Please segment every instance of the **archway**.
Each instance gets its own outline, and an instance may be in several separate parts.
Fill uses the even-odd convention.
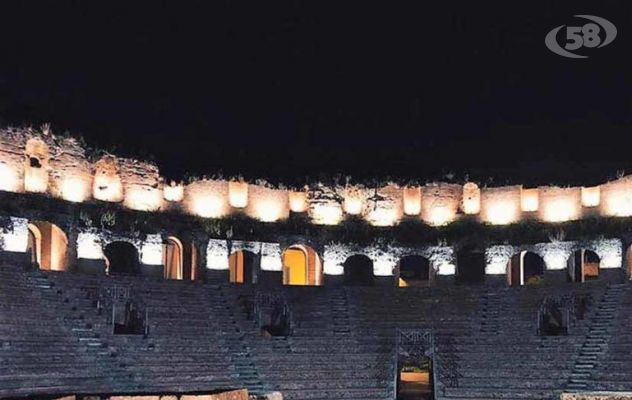
[[[108,244],[104,249],[104,253],[106,260],[106,269],[108,274],[139,275],[139,253],[135,246],[130,243],[123,241],[115,241]]]
[[[427,356],[423,356],[415,360],[400,360],[398,364],[397,389],[397,400],[429,400],[434,398],[433,393],[433,370],[432,359]]]
[[[31,259],[33,263],[37,263],[41,270],[66,271],[68,266],[66,257],[67,253],[68,241],[66,234],[57,225],[44,221],[32,221],[28,226],[28,239],[27,250],[31,255]]]
[[[509,286],[517,286],[537,284],[541,281],[544,275],[545,267],[545,263],[542,257],[535,253],[527,251],[522,251],[512,256],[507,266],[507,278]]]
[[[474,284],[483,283],[485,279],[485,275],[486,259],[483,251],[472,246],[466,246],[457,252],[457,272],[456,281],[459,283]]]
[[[165,276],[166,279],[172,279],[183,280],[184,249],[181,241],[175,237],[171,236],[166,239],[163,245],[163,261]]]
[[[230,255],[229,260],[230,283],[241,283],[250,284],[255,283],[255,267],[256,255],[249,251],[239,250]]]
[[[369,286],[374,284],[373,263],[370,258],[364,255],[352,255],[344,262],[344,284],[350,286]]]
[[[430,261],[425,257],[417,255],[410,255],[402,258],[399,262],[399,272],[398,287],[418,287],[429,286],[431,279],[431,274]]]
[[[569,280],[573,282],[584,282],[598,279],[600,267],[600,257],[592,250],[581,249],[574,252],[569,259],[567,263],[568,267]]]
[[[283,283],[287,285],[318,285],[322,284],[322,264],[316,251],[309,247],[304,245],[293,245],[284,251],[283,256]]]

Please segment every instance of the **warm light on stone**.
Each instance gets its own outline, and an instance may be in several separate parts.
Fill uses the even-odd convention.
[[[206,194],[208,195],[198,195],[193,201],[193,212],[198,215],[202,217],[209,218],[217,218],[221,217],[225,215],[225,200],[216,195]]]
[[[362,213],[363,204],[361,199],[356,197],[345,197],[344,205],[344,209],[347,214],[356,215],[358,215]]]
[[[128,208],[141,211],[154,211],[159,210],[162,204],[162,194],[160,190],[156,188],[133,186],[135,187],[130,187],[126,190],[124,203]]]
[[[578,219],[581,214],[581,192],[580,188],[563,188],[551,186],[544,186],[539,188],[539,216],[541,220],[548,222],[561,222]]]
[[[113,202],[118,202],[123,200],[123,187],[119,172],[118,164],[114,156],[105,156],[95,163],[95,172],[93,182],[93,197],[98,200]]]
[[[183,200],[184,194],[184,188],[182,184],[177,184],[172,180],[169,185],[165,185],[163,188],[163,195],[165,200],[172,202],[178,202]]]
[[[330,225],[336,225],[342,220],[343,214],[341,206],[338,204],[319,204],[317,205],[313,205],[311,214],[312,220],[315,224]]]
[[[76,177],[68,177],[63,180],[62,185],[62,197],[66,200],[72,202],[82,202],[90,197],[90,182],[85,179],[83,179]]]
[[[481,191],[481,210],[480,217],[482,221],[495,225],[503,225],[512,223],[518,221],[521,216],[521,186],[506,186],[508,187],[484,188]]]
[[[20,180],[16,169],[4,163],[0,163],[0,190],[12,192],[20,192]]]
[[[469,182],[463,186],[463,190],[462,209],[465,214],[478,214],[480,211],[480,189],[475,183]]]
[[[206,180],[191,182],[185,189],[185,201],[187,210],[192,214],[207,218],[219,218],[229,214],[228,193],[228,185],[226,181]]]
[[[307,211],[307,194],[303,192],[289,192],[288,197],[289,195],[289,207],[292,212],[301,213]]]
[[[245,208],[248,204],[248,184],[244,182],[231,181],[228,183],[229,193],[229,203],[232,207],[237,208]]]
[[[282,204],[274,199],[262,199],[257,201],[255,205],[256,213],[258,219],[264,222],[273,222],[278,220],[282,218],[283,214],[283,204]]]
[[[24,180],[25,186],[25,191],[29,192],[38,193],[45,193],[48,188],[48,174],[46,170],[40,169],[26,169],[25,174]]]
[[[446,224],[452,221],[454,217],[453,211],[444,206],[438,206],[430,210],[430,216],[429,221],[431,225],[436,226],[441,226]]]
[[[533,212],[538,210],[539,206],[539,192],[537,188],[525,189],[523,188],[521,192],[521,208],[523,212]]]
[[[437,226],[446,224],[453,221],[456,217],[457,211],[461,203],[463,194],[461,185],[441,183],[432,183],[423,187],[421,196],[422,202],[422,206],[421,217],[426,223]]]
[[[403,200],[404,214],[413,216],[420,214],[421,210],[421,188],[417,187],[405,187],[403,190]]]
[[[600,203],[600,189],[599,185],[594,187],[581,187],[581,195],[582,205],[585,207],[597,207]]]
[[[398,220],[398,215],[395,209],[379,208],[368,213],[367,217],[373,226],[393,226]]]

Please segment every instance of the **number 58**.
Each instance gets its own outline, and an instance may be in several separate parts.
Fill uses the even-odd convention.
[[[567,27],[567,40],[573,41],[565,45],[566,50],[576,50],[583,46],[590,48],[596,47],[602,42],[598,34],[600,31],[599,25],[593,23],[589,23],[581,27]],[[580,31],[583,35],[579,35]]]

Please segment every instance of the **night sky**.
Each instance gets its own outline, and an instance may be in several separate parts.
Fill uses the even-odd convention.
[[[524,182],[531,184],[590,184],[616,176],[618,170],[632,173],[632,1],[461,1],[418,1],[406,7],[389,2],[311,1],[203,1],[100,2],[88,1],[11,1],[0,4],[0,119],[3,124],[36,126],[51,121],[54,131],[83,136],[88,145],[157,161],[166,176],[240,173],[249,178],[265,177],[294,184],[336,174],[352,175],[358,179],[472,179],[489,184]],[[572,17],[578,14],[596,15],[611,21],[618,29],[617,39],[606,47],[579,51],[588,59],[567,59],[550,52],[543,43],[547,32],[561,25],[582,25],[588,21]]]

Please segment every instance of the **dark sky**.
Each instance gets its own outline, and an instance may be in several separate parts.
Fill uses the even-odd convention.
[[[449,173],[497,184],[515,181],[535,183],[588,183],[616,175],[617,170],[632,172],[632,30],[631,1],[418,1],[407,7],[390,1],[200,1],[103,2],[87,1],[13,1],[0,4],[0,117],[4,123],[18,125],[51,122],[55,131],[83,135],[90,146],[114,149],[120,153],[154,158],[167,175],[241,172],[248,177],[271,177],[292,182],[340,172],[364,179],[390,177],[431,179]],[[618,27],[618,37],[606,47],[579,51],[589,59],[566,59],[550,52],[543,43],[547,32],[560,25],[582,25],[588,21],[572,17],[580,13],[604,17]]]

